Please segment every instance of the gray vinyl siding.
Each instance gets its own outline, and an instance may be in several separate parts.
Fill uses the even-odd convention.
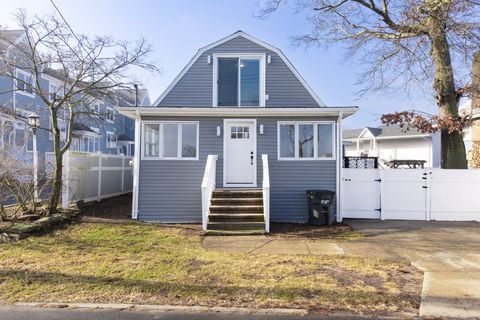
[[[223,129],[221,137],[216,135],[217,126],[223,127],[223,118],[183,118],[161,117],[148,117],[141,120],[192,121],[199,121],[199,160],[141,160],[140,165],[138,220],[157,222],[201,222],[201,187],[207,156],[211,154],[217,154],[219,158],[217,162],[217,187],[223,187]],[[335,191],[336,183],[336,160],[293,161],[277,160],[277,121],[294,120],[334,120],[330,118],[301,118],[279,119],[272,117],[267,118],[257,118],[257,184],[261,188],[263,176],[261,154],[268,154],[269,158],[271,189],[271,220],[276,221],[305,222],[308,217],[305,191],[309,189],[326,189]],[[258,134],[259,125],[264,125],[264,135]]]
[[[178,107],[207,107],[212,106],[213,63],[207,64],[207,56],[211,55],[213,59],[213,53],[265,53],[271,56],[271,64],[266,63],[266,94],[270,96],[266,103],[266,107],[318,107],[319,105],[312,96],[278,55],[264,47],[242,37],[238,36],[203,53],[172,89],[157,106]]]

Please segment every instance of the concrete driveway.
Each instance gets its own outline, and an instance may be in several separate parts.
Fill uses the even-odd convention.
[[[354,241],[338,243],[345,253],[393,259],[406,259],[425,272],[420,311],[420,316],[437,317],[480,318],[480,223],[472,222],[440,222],[406,221],[350,220],[344,221],[356,230],[366,234],[364,238]]]

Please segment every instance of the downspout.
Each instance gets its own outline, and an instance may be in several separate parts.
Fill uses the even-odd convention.
[[[336,178],[336,218],[337,222],[342,222],[343,218],[342,213],[341,189],[342,169],[343,149],[342,147],[343,143],[342,124],[343,114],[344,113],[340,112],[337,120],[336,133],[337,138],[336,153],[337,157],[336,158],[336,167],[337,171]]]
[[[132,219],[137,219],[138,215],[138,207],[139,185],[139,171],[140,163],[141,145],[140,140],[141,142],[141,119],[140,115],[138,111],[136,111],[135,120],[135,151],[133,163],[133,188],[132,193],[133,191],[132,200]]]

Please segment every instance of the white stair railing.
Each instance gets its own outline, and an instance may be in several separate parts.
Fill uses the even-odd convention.
[[[212,196],[213,192],[216,187],[216,162],[218,159],[218,155],[208,155],[204,175],[202,182],[201,188],[202,192],[202,227],[205,232],[207,229],[208,219],[210,207],[210,203]]]
[[[265,225],[265,232],[268,233],[270,232],[270,185],[269,170],[268,157],[267,153],[262,155],[263,175],[262,187],[263,197],[263,205]]]

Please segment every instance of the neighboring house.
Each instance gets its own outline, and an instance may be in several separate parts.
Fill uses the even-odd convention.
[[[480,117],[480,110],[476,109],[472,110],[471,103],[472,105],[472,100],[469,98],[465,98],[460,101],[459,108],[459,114],[463,116],[470,116],[472,120],[478,120]],[[465,146],[467,156],[467,160],[470,161],[471,159],[472,140],[472,136],[471,127],[468,127],[463,129],[463,138]]]
[[[342,119],[356,112],[356,107],[327,107],[314,92],[280,50],[243,32],[239,31],[200,49],[192,59],[151,107],[131,108],[120,108],[120,112],[136,120],[136,141],[142,151],[135,154],[134,169],[134,193],[132,218],[145,221],[173,223],[202,222],[205,229],[226,233],[233,229],[244,232],[268,232],[270,219],[275,221],[306,222],[308,218],[306,190],[324,189],[336,192],[338,197],[341,162],[340,133]]]
[[[115,154],[134,155],[134,121],[117,112],[118,105],[135,105],[135,90],[116,89],[112,94],[112,98],[99,100],[92,99],[92,103],[99,114],[105,115],[103,120],[94,120],[90,118],[78,119],[73,125],[73,137],[70,150],[84,152],[99,152],[109,154]],[[16,83],[15,79],[5,76],[0,76],[0,106],[1,110],[0,117],[0,148],[4,149],[8,148],[28,160],[32,155],[32,144],[30,134],[26,124],[26,117],[34,112],[40,115],[40,127],[50,128],[50,114],[44,103],[33,91],[34,82],[32,77],[23,70],[17,69],[17,77],[24,77],[25,83]],[[63,81],[59,73],[52,69],[45,69],[40,80],[40,87],[50,94],[61,94]],[[37,133],[37,146],[39,154],[39,160],[42,164],[53,151],[53,137],[49,131],[40,129]],[[25,36],[24,32],[20,30],[1,31],[1,38],[9,41],[0,41],[0,49],[9,50],[8,44],[12,41],[23,41]],[[151,105],[147,90],[142,89],[138,93],[138,105]],[[59,126],[63,133],[66,131],[66,120],[69,112],[62,112],[58,118]],[[16,52],[9,51],[12,55]]]
[[[397,125],[389,125],[391,126],[371,127],[367,127],[359,129],[343,130],[344,157],[360,157],[365,156],[374,157],[378,157],[380,167],[387,167],[386,163],[393,160],[422,160],[426,161],[425,167],[440,167],[440,136],[438,133],[432,134],[420,132],[412,128],[406,130]]]

